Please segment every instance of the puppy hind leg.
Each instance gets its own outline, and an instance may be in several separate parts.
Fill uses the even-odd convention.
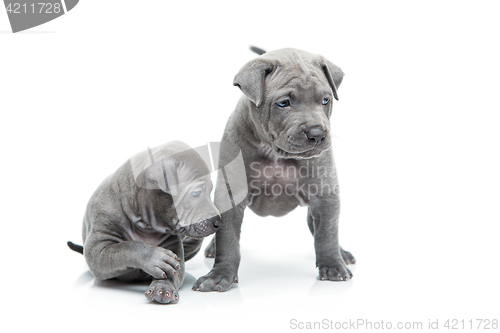
[[[204,253],[206,258],[215,258],[216,249],[215,240],[215,236],[214,236],[209,244],[205,249],[205,251]]]
[[[314,236],[314,220],[310,210],[310,208],[308,208],[307,217],[307,221],[309,229],[312,235]]]
[[[152,277],[147,273],[141,269],[130,269],[128,270],[122,274],[116,277],[119,280],[125,282],[139,282],[150,281]]]
[[[184,261],[187,261],[191,259],[200,251],[203,241],[203,239],[199,239],[188,237],[183,241],[184,257]]]
[[[178,290],[182,284],[185,276],[185,259],[184,246],[178,237],[169,237],[166,241],[159,245],[159,246],[173,251],[179,258],[179,262],[180,268],[175,276],[164,279],[153,279],[150,285],[146,291],[145,296],[148,300],[163,304],[176,304],[179,300],[179,295]],[[198,248],[194,254],[191,253],[191,258],[198,251],[201,246],[201,242],[199,242]]]

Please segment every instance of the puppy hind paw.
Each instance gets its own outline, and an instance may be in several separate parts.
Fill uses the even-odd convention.
[[[176,304],[179,300],[179,294],[174,288],[168,280],[154,280],[148,288],[145,293],[146,298],[150,301],[152,301],[163,304]]]
[[[354,256],[349,252],[342,249],[341,249],[340,253],[341,251],[342,258],[347,265],[354,264],[356,263],[356,260]]]
[[[215,258],[215,253],[216,249],[215,248],[215,242],[212,241],[206,248],[204,252],[206,258]]]

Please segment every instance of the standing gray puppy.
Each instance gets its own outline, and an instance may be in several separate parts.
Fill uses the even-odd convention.
[[[209,169],[199,154],[184,143],[175,141],[140,153],[131,158],[101,184],[92,196],[88,204],[83,223],[83,247],[67,242],[70,248],[84,255],[91,272],[96,279],[102,280],[116,278],[126,281],[153,280],[146,292],[146,298],[161,303],[177,303],[179,298],[177,291],[184,279],[184,262],[192,258],[201,248],[202,238],[214,233],[220,222],[219,212],[209,198],[212,187]]]
[[[264,54],[246,64],[235,77],[234,83],[244,94],[229,119],[222,139],[219,164],[223,167],[231,162],[237,151],[234,147],[241,149],[247,174],[238,176],[247,181],[248,194],[242,202],[233,204],[233,208],[222,213],[222,225],[206,252],[207,257],[216,257],[213,269],[194,284],[193,289],[201,291],[226,291],[236,282],[240,259],[239,240],[244,211],[247,206],[259,216],[283,216],[300,205],[309,207],[307,217],[309,228],[314,237],[316,260],[320,280],[346,281],[353,277],[346,264],[354,263],[355,259],[350,253],[342,250],[338,240],[339,200],[337,176],[331,149],[330,120],[333,99],[338,100],[337,90],[344,75],[341,69],[323,57],[294,49],[283,49]],[[215,204],[218,208],[226,188],[230,188],[227,177],[219,172],[215,194]]]

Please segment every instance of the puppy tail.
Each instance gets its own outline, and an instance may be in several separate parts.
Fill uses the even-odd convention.
[[[83,246],[75,244],[70,241],[68,241],[67,244],[70,249],[81,254],[83,254]]]
[[[250,46],[250,50],[258,54],[258,55],[262,55],[262,54],[266,53],[266,51],[260,48],[254,46]]]

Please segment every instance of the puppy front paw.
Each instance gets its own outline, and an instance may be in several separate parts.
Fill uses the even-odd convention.
[[[204,253],[206,258],[215,258],[215,253],[216,249],[215,247],[215,243],[213,240],[206,248]]]
[[[342,281],[346,281],[350,280],[353,276],[350,270],[346,267],[345,263],[341,262],[334,262],[333,264],[327,265],[319,265],[319,280]]]
[[[234,283],[238,283],[237,273],[232,271],[228,269],[215,268],[206,275],[199,278],[193,286],[192,290],[205,292],[214,291],[223,292],[229,290]]]
[[[180,269],[181,269],[180,260],[176,254],[170,250],[159,247],[152,247],[145,256],[143,260],[143,264],[141,268],[156,279],[160,279],[173,278],[178,274]]]

